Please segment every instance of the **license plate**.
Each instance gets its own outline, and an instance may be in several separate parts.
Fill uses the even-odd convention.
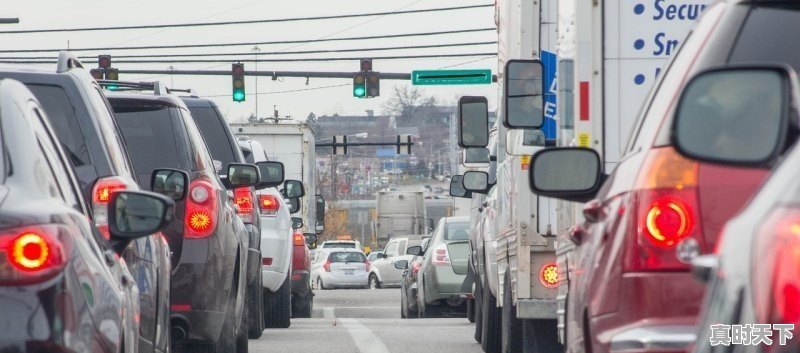
[[[345,270],[345,275],[353,275],[354,273],[354,271],[352,270]]]

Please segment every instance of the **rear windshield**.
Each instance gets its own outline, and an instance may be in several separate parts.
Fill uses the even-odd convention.
[[[365,262],[366,258],[364,254],[357,252],[334,252],[330,254],[328,259],[333,263],[358,262]]]
[[[78,167],[91,164],[88,150],[84,136],[80,128],[74,106],[72,105],[66,92],[61,87],[45,85],[29,84],[28,87],[35,95],[43,107],[58,138],[67,156],[74,167]]]
[[[788,45],[785,37],[777,34],[786,33],[797,33],[800,29],[800,6],[794,4],[767,4],[754,6],[742,30],[739,35],[738,40],[729,60],[733,63],[760,62],[767,60],[771,62],[782,62],[790,65],[796,70],[800,70],[800,46]]]
[[[212,107],[190,107],[189,110],[205,141],[209,149],[213,159],[222,162],[223,167],[229,164],[237,162],[234,149],[239,147],[235,142],[229,139],[227,132],[228,127],[224,124],[216,109]]]
[[[355,243],[325,243],[322,248],[343,248],[354,249],[356,248]]]
[[[184,169],[179,157],[180,153],[177,144],[178,139],[173,123],[170,110],[175,108],[159,105],[139,105],[131,106],[114,104],[114,108],[117,121],[126,142],[135,170],[141,175],[150,174],[156,168],[167,168]]]
[[[445,235],[445,240],[454,240],[452,241],[461,240],[469,240],[469,228],[470,224],[466,222],[461,222],[457,223],[447,223],[447,231]]]

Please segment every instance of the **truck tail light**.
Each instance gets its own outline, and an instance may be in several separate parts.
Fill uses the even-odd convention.
[[[328,259],[323,265],[323,269],[327,272],[331,272],[331,267],[330,269],[331,263],[330,259]]]
[[[637,235],[628,241],[628,249],[624,269],[632,271],[688,270],[690,265],[677,257],[678,253],[677,248],[680,243],[686,241],[696,243],[695,249],[702,252],[705,246],[700,227],[699,203],[697,193],[698,163],[682,157],[671,146],[651,149],[637,181],[637,187],[631,197],[634,212],[628,218],[631,222],[632,229]]]
[[[779,208],[772,212],[763,223],[759,230],[754,249],[755,253],[750,256],[755,259],[752,273],[753,293],[757,318],[761,322],[793,324],[800,324],[800,207],[796,206],[789,208]]]
[[[93,187],[92,196],[93,219],[95,224],[100,232],[106,239],[110,239],[110,236],[108,228],[108,204],[113,193],[117,191],[129,189],[130,185],[126,180],[120,177],[114,176],[98,179]]]
[[[254,223],[254,199],[252,190],[248,187],[241,187],[234,189],[234,197],[235,203],[239,209],[237,213],[240,217],[245,223]]]
[[[11,264],[4,266],[0,266],[0,283],[9,284],[22,284],[39,282],[50,278],[62,270],[67,262],[65,255],[69,254],[70,236],[64,226],[52,225],[39,225],[0,230],[0,263]]]
[[[217,207],[217,196],[210,182],[204,179],[197,179],[191,182],[189,190],[189,196],[186,200],[186,206],[184,230],[184,238],[205,238],[210,236],[214,231],[216,227]]]
[[[550,262],[543,265],[539,272],[539,277],[542,284],[546,287],[551,288],[555,288],[558,284],[558,267],[554,262]]]
[[[259,206],[261,215],[276,217],[277,213],[280,208],[280,203],[277,197],[272,195],[258,195],[259,202]]]
[[[305,246],[305,237],[301,234],[299,233],[295,233],[293,237],[293,242],[295,246]]]
[[[441,244],[435,248],[433,253],[432,264],[438,266],[450,265],[450,260],[446,244]]]

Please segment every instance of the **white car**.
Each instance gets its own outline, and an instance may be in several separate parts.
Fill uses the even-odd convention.
[[[260,213],[261,225],[262,285],[264,289],[264,302],[265,326],[269,328],[284,328],[289,327],[291,314],[291,288],[289,272],[291,265],[293,246],[293,233],[291,217],[288,203],[276,188],[266,188],[256,191]],[[267,161],[267,155],[258,141],[238,141],[248,163]]]
[[[402,274],[403,270],[395,268],[394,263],[399,260],[406,260],[410,262],[414,256],[405,254],[408,246],[419,245],[422,235],[418,235],[413,240],[408,237],[399,237],[391,239],[386,245],[382,253],[377,255],[377,259],[371,263],[369,281],[369,287],[373,289],[392,286],[400,286],[402,278]]]
[[[361,250],[355,249],[333,248],[318,251],[312,265],[311,274],[315,289],[352,288],[368,288],[369,264],[366,256]]]

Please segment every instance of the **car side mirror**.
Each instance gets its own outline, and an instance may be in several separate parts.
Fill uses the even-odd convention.
[[[304,233],[306,244],[308,245],[309,249],[316,249],[317,247],[318,236],[316,234],[312,233]]]
[[[291,218],[292,222],[292,228],[296,230],[304,227],[304,223],[302,218],[298,217],[293,217]]]
[[[145,191],[122,191],[112,193],[108,206],[108,216],[110,239],[113,243],[114,250],[118,253],[122,253],[127,246],[132,240],[153,234],[166,228],[174,217],[174,201],[163,195]]]
[[[544,85],[544,66],[540,60],[508,60],[506,64],[504,75],[504,87],[503,122],[504,126],[510,129],[540,129],[544,124],[544,92],[546,92]]]
[[[377,259],[385,259],[389,257],[384,253],[378,253],[376,256]]]
[[[175,169],[168,169],[167,168],[154,170],[151,175],[150,185],[153,192],[166,196],[176,201],[183,200],[186,196],[188,188],[187,188],[189,177],[187,172]]]
[[[450,187],[449,190],[449,194],[454,197],[465,198],[472,198],[472,193],[464,188],[463,183],[463,175],[455,175],[451,177]]]
[[[256,165],[260,174],[260,178],[256,188],[258,190],[271,187],[276,187],[280,185],[284,182],[284,167],[283,163],[274,161],[264,161],[256,163]]]
[[[486,97],[463,96],[459,100],[459,122],[458,145],[463,148],[477,147],[482,148],[488,145],[489,136],[488,115],[488,102]]]
[[[322,234],[325,229],[325,215],[326,203],[324,198],[320,195],[316,195],[316,223],[315,232],[318,234]]]
[[[305,196],[305,192],[304,187],[302,182],[297,180],[285,180],[284,183],[283,193],[286,198],[297,198]]]
[[[481,171],[468,171],[464,173],[462,181],[463,187],[465,190],[476,193],[487,194],[491,186],[489,183],[489,176],[487,172]]]
[[[424,253],[422,247],[423,246],[411,246],[407,248],[406,253],[407,255],[422,256]]]
[[[394,262],[394,267],[399,270],[404,270],[408,268],[408,264],[409,264],[407,260],[399,260]]]
[[[599,155],[593,149],[573,147],[555,148],[541,150],[533,155],[529,172],[529,181],[531,190],[538,195],[576,202],[584,202],[594,199],[604,179],[601,169],[601,163]]]
[[[491,161],[490,150],[487,148],[467,148],[463,150],[463,160],[462,165],[469,168],[483,168],[488,167]]]
[[[231,163],[228,165],[227,176],[227,181],[231,188],[246,187],[256,186],[260,179],[259,169],[253,164]]]
[[[289,208],[289,212],[290,214],[294,214],[300,211],[301,207],[300,200],[300,198],[292,198],[287,200],[287,201]]]
[[[687,157],[695,160],[728,165],[759,166],[772,164],[784,148],[796,89],[797,76],[792,68],[782,65],[748,65],[713,69],[702,72],[693,77],[684,88],[675,111],[670,138],[677,151]]]

